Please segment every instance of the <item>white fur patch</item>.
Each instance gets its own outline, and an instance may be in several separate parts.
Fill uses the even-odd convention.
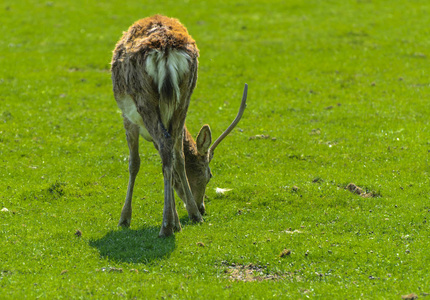
[[[170,121],[172,118],[176,107],[177,106],[171,103],[167,103],[163,101],[159,103],[161,120],[165,128],[168,128],[170,123]]]
[[[143,120],[140,114],[138,113],[137,108],[133,100],[129,95],[125,95],[119,102],[118,100],[118,106],[121,110],[124,116],[130,121],[134,124],[139,126],[139,133],[144,139],[148,141],[152,141],[152,138],[146,128],[143,122]]]
[[[184,74],[189,73],[189,63],[190,57],[186,52],[172,49],[166,58],[164,52],[160,52],[155,50],[148,54],[146,61],[146,71],[152,78],[157,85],[160,94],[167,72],[170,76],[174,91],[174,103],[173,108],[168,102],[164,103],[160,102],[160,110],[163,123],[167,128],[175,109],[178,107],[180,99],[180,93],[179,84]]]

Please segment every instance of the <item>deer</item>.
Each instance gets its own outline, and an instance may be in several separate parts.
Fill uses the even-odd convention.
[[[187,29],[176,19],[160,15],[155,15],[137,21],[124,33],[114,48],[111,64],[111,71],[114,97],[122,115],[129,152],[129,179],[125,200],[118,225],[120,227],[130,227],[132,213],[132,198],[135,180],[140,168],[139,137],[142,136],[147,142],[152,142],[161,159],[164,182],[164,198],[163,219],[159,237],[167,237],[182,230],[174,198],[174,191],[184,203],[190,220],[194,222],[202,222],[205,211],[204,199],[207,185],[213,175],[209,166],[217,146],[234,128],[240,120],[245,110],[248,86],[245,84],[239,112],[231,124],[212,145],[212,134],[209,125],[203,125],[195,140],[186,127],[185,122],[191,96],[196,85],[199,53],[195,40],[189,35]]]

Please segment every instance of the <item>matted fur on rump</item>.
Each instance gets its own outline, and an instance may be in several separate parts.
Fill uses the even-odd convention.
[[[147,81],[144,77],[148,74],[152,79],[152,85],[154,92],[160,94],[160,101],[168,105],[170,101],[175,107],[179,98],[179,85],[183,76],[195,67],[184,66],[186,61],[191,65],[197,65],[197,59],[199,52],[195,42],[189,34],[186,28],[176,19],[158,15],[143,19],[136,22],[125,32],[116,46],[112,60],[112,76],[114,92],[121,94],[141,94],[147,87]]]

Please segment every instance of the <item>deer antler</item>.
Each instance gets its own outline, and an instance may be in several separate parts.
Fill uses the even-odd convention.
[[[234,128],[239,122],[243,114],[246,107],[246,102],[247,96],[248,86],[249,85],[245,84],[241,103],[239,110],[239,111],[236,117],[229,127],[223,132],[213,144],[210,148],[209,152],[210,154],[210,158],[214,157],[213,156],[213,153],[215,149],[218,145]]]

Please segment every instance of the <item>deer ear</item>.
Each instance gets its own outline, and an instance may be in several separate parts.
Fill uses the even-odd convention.
[[[198,153],[202,155],[206,155],[207,154],[212,141],[210,128],[208,125],[204,125],[200,130],[200,132],[198,133],[196,141]]]

